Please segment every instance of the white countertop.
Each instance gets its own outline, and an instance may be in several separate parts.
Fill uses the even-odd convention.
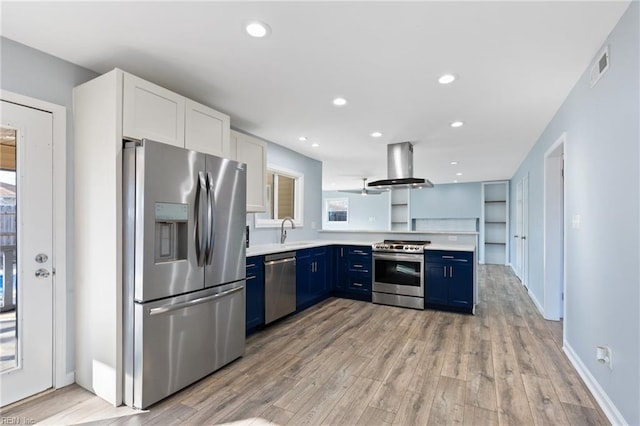
[[[361,233],[365,234],[369,233],[374,234],[414,234],[455,235],[479,235],[479,232],[475,231],[458,231],[436,230],[426,230],[404,231],[376,230],[343,230],[339,229],[331,230],[323,229],[318,231],[318,233]]]
[[[264,255],[282,252],[300,250],[310,248],[337,245],[371,246],[374,241],[346,241],[317,240],[313,241],[294,241],[283,244],[267,244],[253,245],[246,249],[246,257]],[[462,243],[432,243],[425,246],[425,250],[441,250],[460,251],[475,252],[475,245]]]

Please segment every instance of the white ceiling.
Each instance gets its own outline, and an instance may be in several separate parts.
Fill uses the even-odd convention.
[[[2,2],[1,35],[100,73],[118,67],[230,114],[232,126],[323,161],[323,189],[360,188],[362,176],[372,180],[386,178],[386,143],[414,141],[414,175],[442,183],[507,179],[511,177],[628,6],[628,1],[574,2],[265,2]],[[244,32],[244,23],[253,18],[268,23],[273,31],[267,39],[253,39]],[[449,86],[438,85],[437,78],[448,71],[460,77]],[[340,109],[330,103],[335,96],[343,96],[350,102]],[[454,130],[448,124],[457,119],[466,125]],[[368,136],[373,131],[384,132],[378,140]],[[297,140],[304,135],[309,141]]]

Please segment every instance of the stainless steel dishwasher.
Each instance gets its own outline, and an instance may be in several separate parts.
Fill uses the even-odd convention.
[[[296,307],[296,252],[286,252],[265,256],[265,324],[272,322],[295,311]]]

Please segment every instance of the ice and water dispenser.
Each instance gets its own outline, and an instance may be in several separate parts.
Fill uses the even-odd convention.
[[[187,259],[188,251],[188,218],[189,208],[188,204],[170,203],[155,203],[155,240],[154,244],[155,258],[155,263],[168,262]]]

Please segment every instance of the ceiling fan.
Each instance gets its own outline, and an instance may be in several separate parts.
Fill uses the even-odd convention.
[[[367,178],[362,178],[363,184],[363,185],[362,189],[358,190],[339,190],[339,192],[352,193],[363,195],[378,195],[386,191],[383,190],[367,189],[366,184]]]

